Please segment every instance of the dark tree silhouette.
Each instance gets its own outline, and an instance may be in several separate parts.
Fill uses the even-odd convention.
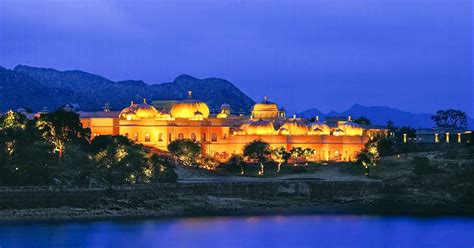
[[[431,118],[435,123],[437,127],[449,129],[463,129],[467,128],[467,115],[463,112],[459,110],[449,109],[447,110],[441,110],[437,111],[435,115],[431,116]]]

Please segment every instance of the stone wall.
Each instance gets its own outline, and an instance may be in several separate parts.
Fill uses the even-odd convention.
[[[0,209],[21,208],[58,207],[64,206],[73,207],[99,206],[104,199],[120,199],[141,201],[151,199],[156,200],[179,199],[180,197],[195,196],[236,197],[261,199],[279,197],[306,197],[316,199],[329,199],[333,197],[362,197],[383,192],[383,183],[379,181],[266,181],[264,182],[215,182],[139,185],[121,186],[106,188],[52,187],[0,187]]]

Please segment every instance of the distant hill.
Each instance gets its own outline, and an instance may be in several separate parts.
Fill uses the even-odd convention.
[[[324,118],[327,116],[351,116],[355,118],[362,116],[364,116],[371,120],[372,124],[379,125],[386,125],[387,121],[392,120],[396,126],[405,126],[429,128],[434,126],[434,123],[431,119],[432,114],[414,114],[409,112],[403,111],[388,107],[378,106],[369,107],[358,104],[356,104],[347,110],[342,112],[338,112],[332,111],[326,114],[314,108],[304,111],[298,115],[306,118],[310,118],[318,115],[320,118]],[[468,121],[470,128],[474,128],[474,119],[469,117]]]
[[[142,81],[135,81],[131,80],[115,82],[100,76],[77,70],[63,71],[20,65],[11,70],[0,67],[0,110],[5,110],[9,108],[16,109],[20,107],[28,107],[34,111],[38,111],[45,106],[51,109],[55,109],[67,103],[78,104],[84,111],[99,110],[107,102],[117,111],[129,105],[131,100],[140,102],[145,98],[150,101],[155,100],[181,99],[186,98],[188,90],[192,90],[194,97],[207,103],[211,109],[218,110],[223,103],[229,104],[234,112],[241,110],[248,112],[255,102],[227,80],[216,78],[199,79],[186,75],[179,76],[172,82],[160,84],[148,84]]]

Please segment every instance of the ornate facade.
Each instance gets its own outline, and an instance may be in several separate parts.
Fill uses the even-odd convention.
[[[357,154],[371,137],[387,134],[384,128],[364,127],[352,122],[350,118],[341,118],[321,123],[318,118],[312,123],[304,119],[293,117],[287,118],[284,111],[265,97],[264,101],[255,105],[250,116],[234,115],[230,112],[230,105],[223,104],[219,113],[211,116],[208,106],[203,102],[192,98],[192,92],[188,92],[188,98],[180,101],[174,101],[169,109],[158,110],[153,106],[148,104],[145,100],[139,104],[134,103],[119,112],[113,111],[87,112],[78,112],[84,127],[90,128],[93,136],[102,135],[123,135],[134,141],[162,150],[166,150],[169,143],[176,139],[191,139],[201,142],[203,152],[224,161],[234,153],[241,153],[244,146],[251,141],[258,139],[268,142],[272,148],[284,147],[289,150],[293,147],[313,148],[316,152],[311,159],[321,161],[331,160],[340,161],[350,161],[355,159]]]

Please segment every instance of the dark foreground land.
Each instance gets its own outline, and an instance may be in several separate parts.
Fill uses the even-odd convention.
[[[139,185],[105,188],[43,187],[0,187],[0,222],[41,220],[94,219],[108,218],[132,218],[217,215],[235,215],[309,213],[383,214],[438,215],[474,215],[474,160],[468,156],[464,157],[458,154],[455,158],[441,152],[421,152],[383,158],[377,167],[371,171],[371,175],[367,178],[362,168],[350,163],[335,165],[309,165],[304,172],[271,178],[239,177],[232,175],[223,175],[205,176],[209,172],[187,173],[188,180],[182,178],[178,184],[166,184]]]

